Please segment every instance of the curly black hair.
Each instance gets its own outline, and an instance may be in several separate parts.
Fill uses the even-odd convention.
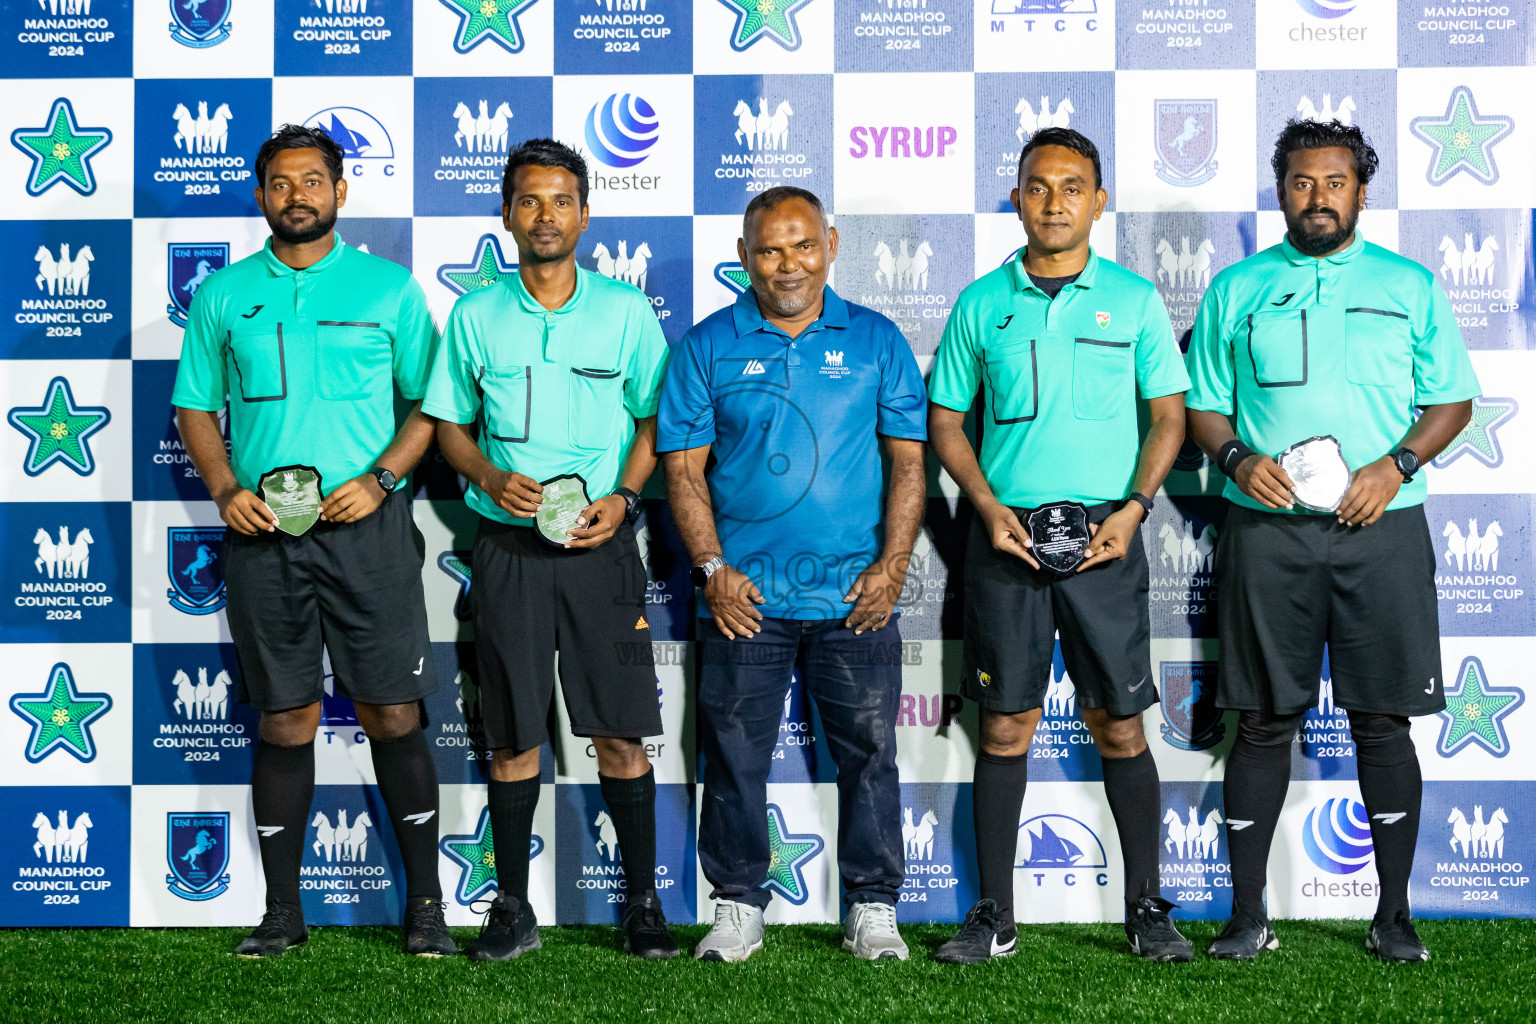
[[[340,145],[322,129],[292,124],[283,124],[259,148],[255,162],[255,173],[259,185],[264,187],[266,171],[273,156],[281,150],[313,148],[319,150],[333,183],[342,180],[344,152]]]
[[[1080,132],[1069,128],[1049,127],[1036,132],[1023,147],[1019,156],[1018,173],[1022,174],[1024,163],[1029,154],[1035,150],[1044,146],[1062,146],[1086,158],[1091,162],[1095,176],[1095,189],[1102,189],[1102,174],[1099,151],[1093,142]]]
[[[1277,140],[1271,162],[1277,184],[1283,184],[1288,168],[1288,157],[1291,152],[1304,149],[1341,148],[1349,149],[1353,153],[1357,177],[1362,185],[1368,184],[1378,169],[1379,161],[1377,154],[1359,127],[1344,124],[1337,120],[1326,122],[1293,118],[1287,121]]]
[[[578,152],[561,142],[546,137],[526,140],[508,153],[503,176],[502,188],[503,206],[510,206],[514,195],[514,174],[518,168],[528,166],[557,167],[569,170],[576,178],[578,183],[580,207],[585,208],[588,204],[589,181],[587,162]]]

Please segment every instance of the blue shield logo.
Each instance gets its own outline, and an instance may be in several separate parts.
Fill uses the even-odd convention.
[[[181,898],[194,901],[211,899],[223,893],[229,886],[228,853],[229,812],[172,812],[167,815],[167,861],[171,872],[166,879],[170,892]]]
[[[1161,666],[1162,709],[1165,720],[1161,733],[1165,741],[1179,749],[1190,750],[1208,749],[1221,741],[1225,732],[1221,710],[1216,707],[1216,664],[1212,662],[1164,662]]]
[[[228,22],[233,0],[169,0],[173,21],[169,28],[173,40],[186,46],[196,48],[206,48],[223,42],[229,35],[233,26]]]
[[[1217,141],[1217,99],[1195,100],[1154,100],[1154,142],[1157,158],[1154,162],[1154,169],[1160,179],[1178,187],[1192,187],[1210,180],[1218,169],[1214,158]]]
[[[169,527],[168,532],[168,574],[172,588],[166,593],[171,605],[179,611],[194,615],[210,614],[223,608],[226,602],[223,556],[225,529],[221,527]]]
[[[229,265],[230,243],[170,243],[168,247],[167,274],[167,287],[171,302],[166,309],[171,321],[180,327],[185,327],[191,302],[197,290],[211,274]]]

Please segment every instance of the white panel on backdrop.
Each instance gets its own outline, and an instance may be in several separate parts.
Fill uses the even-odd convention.
[[[1219,645],[1215,639],[1154,639],[1151,644],[1151,661],[1160,701],[1143,714],[1143,727],[1162,779],[1195,782],[1219,782],[1223,775],[1227,755],[1236,736],[1236,713],[1214,710],[1214,689]]]
[[[1029,3],[1018,0],[976,0],[974,21],[976,70],[1001,72],[1025,69],[1047,71],[1114,70],[1116,57],[1115,0],[1066,0],[1056,3]]]
[[[1271,917],[1314,918],[1368,918],[1374,913],[1380,892],[1367,813],[1355,782],[1297,780],[1290,785],[1275,836],[1268,866],[1267,904]]]
[[[211,786],[135,786],[132,810],[132,887],[129,922],[136,926],[248,926],[257,923],[263,912],[265,894],[249,785]]]
[[[965,700],[958,694],[962,652],[960,642],[935,639],[904,640],[907,651],[902,672],[902,692],[897,718],[897,763],[903,779],[937,783],[968,783],[972,777],[975,756],[979,748],[976,704]],[[910,613],[903,613],[904,625]]]
[[[1428,467],[1431,494],[1468,494],[1529,493],[1531,480],[1536,479],[1536,418],[1531,411],[1536,409],[1536,356],[1526,351],[1473,351],[1470,356],[1482,390],[1482,397],[1473,400],[1472,421]]]
[[[1467,637],[1445,636],[1440,641],[1447,709],[1439,714],[1412,719],[1413,735],[1426,781],[1536,780],[1536,696],[1528,700],[1531,661],[1536,655],[1536,639],[1526,636]],[[1507,581],[1482,587],[1485,591],[1525,589],[1530,581],[1514,571],[1490,571],[1474,575]],[[1531,596],[1526,591],[1522,599],[1529,603]]]
[[[0,494],[44,501],[121,501],[131,499],[132,367],[127,360],[15,361],[7,361],[0,379],[0,406],[7,419],[0,442]]]
[[[840,214],[883,214],[904,211],[939,213],[970,213],[973,208],[972,188],[975,147],[974,89],[972,76],[958,73],[920,74],[843,74],[835,77],[833,149],[837,179],[858,185],[839,197],[837,208]]]
[[[202,78],[225,77],[268,78],[274,73],[275,0],[240,0],[222,5],[227,14],[223,24],[198,38],[189,33],[179,18],[174,18],[169,3],[139,2],[134,4],[134,69],[139,78]],[[197,40],[197,44],[179,42],[178,38]]]
[[[741,215],[693,216],[693,268],[694,322],[700,321],[724,306],[732,304],[740,294],[750,286],[746,279],[746,273],[739,260],[736,243],[742,236],[743,224]],[[837,268],[835,262],[828,282],[836,289]]]
[[[606,217],[686,215],[692,213],[694,192],[693,83],[688,75],[656,75],[620,77],[567,75],[556,77],[554,91],[554,136],[579,150],[587,158],[590,184],[589,204],[594,214]]]
[[[425,0],[414,4],[414,70],[417,76],[475,77],[500,75],[547,76],[554,72],[553,23],[556,0],[525,0],[519,4],[501,3],[492,17],[476,17],[480,5],[464,0],[456,3]]]
[[[0,113],[0,135],[11,142],[0,150],[0,175],[7,184],[6,202],[0,204],[0,220],[33,219],[87,219],[124,218],[133,215],[133,188],[134,90],[131,82],[96,79],[49,79],[8,82],[5,107]],[[14,134],[20,132],[30,138],[47,137],[29,147]],[[60,153],[52,143],[60,140],[68,148]]]
[[[411,208],[414,186],[414,163],[413,82],[409,77],[342,78],[338,77],[297,78],[274,78],[272,102],[273,127],[288,123],[317,127],[331,136],[343,148],[348,194],[343,217],[398,217]]]
[[[439,878],[444,896],[446,921],[451,925],[480,925],[486,904],[473,909],[471,904],[496,897],[496,862],[492,842],[494,835],[489,825],[485,785],[442,785],[440,804]],[[543,785],[534,818],[529,871],[529,901],[539,922],[546,924],[556,921],[555,841],[555,785]]]
[[[696,74],[811,74],[832,72],[834,46],[833,9],[835,0],[781,0],[761,14],[750,0],[693,0],[693,69]]]
[[[430,637],[434,643],[473,639],[468,600],[471,585],[470,560],[478,515],[464,503],[418,500],[413,505],[415,522],[425,538],[426,550],[422,571]]]
[[[695,773],[695,759],[693,755],[693,704],[687,695],[697,687],[691,658],[684,658],[688,645],[681,641],[652,641],[653,653],[657,661],[655,673],[663,730],[660,735],[643,739],[645,752],[654,770],[656,784],[691,782]],[[554,699],[559,728],[557,782],[596,785],[599,781],[597,755],[591,738],[576,736],[572,731],[561,687],[557,680]]]
[[[133,511],[133,569],[134,589],[133,636],[138,643],[198,642],[231,642],[224,611],[223,563],[225,558],[224,525],[212,500],[183,502],[170,501],[136,502]]]
[[[1529,208],[1536,204],[1536,176],[1529,172],[1536,157],[1536,125],[1529,124],[1530,109],[1516,99],[1536,91],[1536,68],[1509,68],[1401,69],[1398,74],[1398,133],[1401,209],[1480,209],[1510,207]]]
[[[1116,209],[1230,211],[1250,209],[1253,203],[1255,108],[1255,72],[1225,69],[1221,71],[1119,71],[1116,78],[1117,178]]]
[[[132,255],[134,270],[132,285],[133,350],[136,359],[177,359],[180,355],[188,308],[202,282],[220,269],[261,249],[271,234],[265,219],[250,217],[201,217],[197,218],[141,218],[133,220]]]
[[[1256,66],[1261,69],[1396,68],[1398,57],[1397,32],[1397,5],[1390,0],[1349,3],[1319,3],[1309,0],[1299,3],[1281,2],[1256,4]]]
[[[1118,834],[1100,783],[1044,782],[1029,785],[1021,815],[1014,872],[1015,916],[1020,923],[1115,920],[1124,915],[1123,870]]]
[[[132,778],[133,688],[128,644],[7,644],[6,684],[1,692],[8,706],[0,714],[0,773],[10,785],[45,786],[107,786],[127,784]]]

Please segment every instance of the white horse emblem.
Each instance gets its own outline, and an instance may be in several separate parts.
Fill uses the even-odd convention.
[[[90,553],[89,548],[94,539],[89,529],[83,529],[78,532],[73,542],[70,541],[68,527],[60,526],[57,544],[52,540],[44,529],[38,528],[32,542],[37,545],[37,555],[34,561],[35,570],[51,579],[88,578]]]
[[[930,861],[933,857],[933,838],[938,819],[932,810],[925,811],[918,822],[914,825],[912,808],[908,807],[903,809],[903,820],[902,831],[905,857],[910,860]]]

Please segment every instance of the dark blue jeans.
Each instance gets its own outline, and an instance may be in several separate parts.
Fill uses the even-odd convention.
[[[699,744],[705,760],[698,850],[705,877],[715,886],[711,896],[766,908],[773,895],[764,887],[770,862],[766,786],[793,669],[799,659],[808,695],[815,701],[837,776],[839,798],[838,863],[847,902],[895,902],[904,877],[895,727],[901,691],[901,641],[898,622],[856,636],[841,620],[799,620],[763,618],[759,635],[726,640],[708,618],[699,620],[703,664],[699,683]]]

